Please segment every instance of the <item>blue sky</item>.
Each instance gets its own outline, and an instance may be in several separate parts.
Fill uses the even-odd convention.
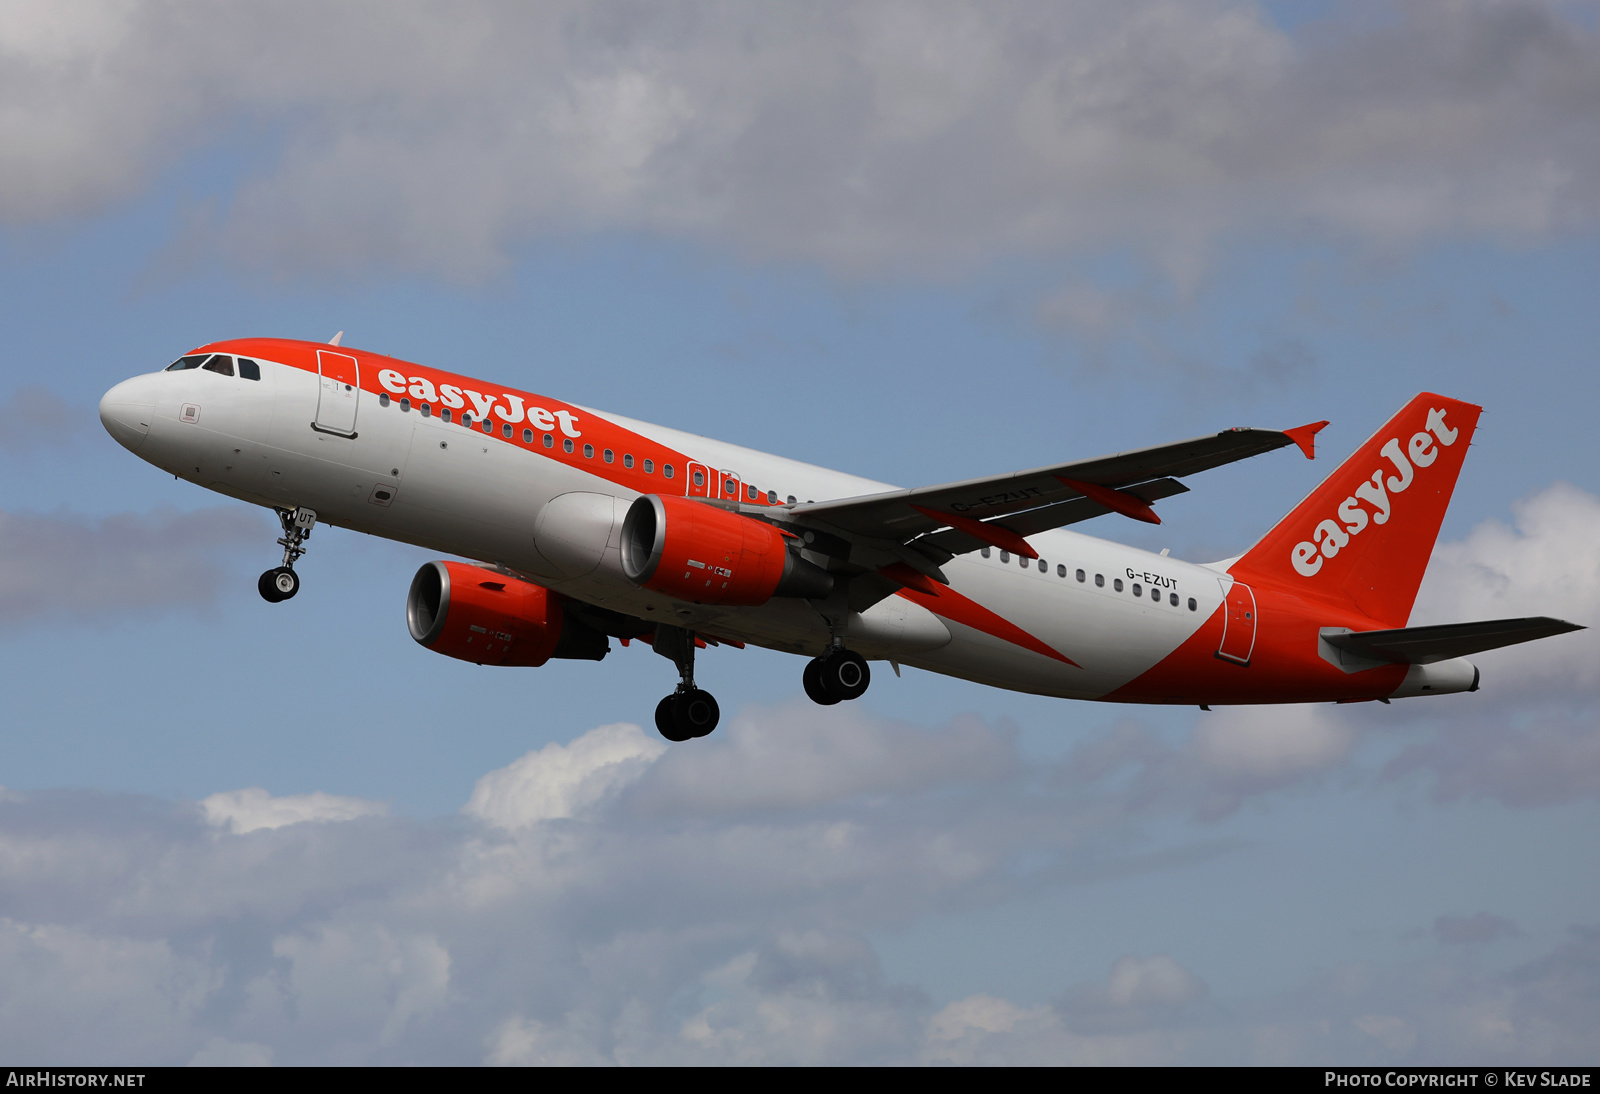
[[[1593,625],[1600,617],[1597,165],[1600,47],[1584,8],[1537,3],[1380,5],[738,5],[241,5],[211,13],[150,3],[13,6],[0,20],[8,110],[0,123],[0,633],[7,712],[0,747],[0,1041],[11,1058],[145,1062],[1591,1062],[1600,1039],[1599,650],[1587,633],[1483,656],[1480,694],[1334,709],[1151,711],[1018,696],[908,670],[844,710],[807,704],[794,658],[718,649],[699,665],[726,715],[713,739],[665,754],[646,725],[673,672],[642,647],[535,670],[489,670],[430,655],[406,636],[400,606],[423,552],[319,528],[294,602],[263,604],[253,578],[274,561],[271,516],[167,478],[117,447],[93,416],[103,390],[211,339],[248,335],[329,338],[910,486],[1246,426],[1329,420],[1316,464],[1280,452],[1194,479],[1156,527],[1106,522],[1090,532],[1203,561],[1240,552],[1413,393],[1433,389],[1486,407],[1416,613],[1419,622],[1546,613]]]

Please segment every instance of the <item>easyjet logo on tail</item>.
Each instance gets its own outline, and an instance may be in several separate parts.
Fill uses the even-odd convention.
[[[1336,519],[1323,519],[1313,530],[1311,540],[1297,542],[1291,550],[1291,560],[1296,573],[1309,578],[1319,573],[1325,559],[1332,559],[1368,526],[1387,524],[1393,512],[1396,498],[1412,485],[1418,469],[1428,469],[1436,460],[1440,452],[1436,445],[1448,447],[1457,442],[1459,431],[1446,425],[1444,409],[1429,408],[1425,430],[1413,434],[1403,449],[1398,438],[1390,438],[1379,451],[1393,466],[1394,474],[1382,465],[1337,507]],[[1363,503],[1371,507],[1370,513]]]

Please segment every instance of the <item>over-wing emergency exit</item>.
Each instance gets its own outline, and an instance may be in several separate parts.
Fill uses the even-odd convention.
[[[1287,430],[1233,429],[1167,445],[911,491],[459,375],[332,344],[257,338],[212,343],[109,390],[99,406],[104,427],[125,447],[166,472],[278,513],[282,561],[260,576],[260,595],[276,603],[299,592],[298,562],[317,523],[346,527],[472,560],[428,562],[414,577],[405,603],[411,637],[429,650],[484,665],[540,666],[552,658],[604,659],[613,640],[646,642],[675,665],[680,682],[655,711],[661,734],[676,742],[711,733],[720,718],[715,698],[696,684],[696,651],[747,643],[804,656],[803,690],[820,705],[856,699],[870,686],[870,661],[889,661],[1013,690],[1077,699],[1194,705],[1376,700],[1477,690],[1479,674],[1466,655],[1581,628],[1548,617],[1409,628],[1410,611],[1479,417],[1480,407],[1431,393],[1416,396],[1246,553],[1227,562],[1196,565],[1077,533],[1067,526],[1109,514],[1158,523],[1155,504],[1189,488],[1181,480],[1221,465],[1290,446],[1312,458],[1320,422]]]

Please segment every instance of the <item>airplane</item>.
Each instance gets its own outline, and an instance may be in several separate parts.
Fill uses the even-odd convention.
[[[749,644],[804,656],[803,691],[822,706],[860,698],[871,682],[870,661],[904,665],[1026,693],[1124,703],[1198,705],[1374,701],[1476,691],[1481,677],[1467,655],[1583,628],[1548,616],[1409,627],[1410,611],[1482,409],[1432,392],[1418,394],[1248,551],[1224,561],[1198,565],[1088,536],[1066,526],[1107,515],[1160,524],[1154,504],[1187,490],[1182,478],[1292,445],[1311,458],[1322,421],[1280,431],[1238,427],[1161,446],[909,490],[340,344],[343,331],[328,343],[256,337],[211,343],[109,389],[98,407],[105,429],[135,455],[181,479],[275,511],[282,528],[282,563],[260,575],[258,592],[271,603],[295,597],[301,582],[295,567],[319,521],[469,559],[426,562],[413,577],[405,605],[410,636],[430,651],[482,665],[539,666],[554,658],[603,660],[612,640],[647,643],[676,666],[680,683],[656,707],[656,728],[672,742],[705,737],[720,721],[717,700],[695,682],[697,650]]]

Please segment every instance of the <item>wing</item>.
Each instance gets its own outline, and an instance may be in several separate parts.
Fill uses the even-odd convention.
[[[1150,503],[1188,490],[1175,479],[1294,444],[1312,456],[1312,438],[1326,421],[1286,431],[1237,428],[1180,442],[1101,457],[960,482],[794,506],[786,519],[840,533],[848,538],[865,537],[931,549],[923,553],[947,557],[991,544],[1032,555],[1021,537],[1115,511],[1158,524]]]

